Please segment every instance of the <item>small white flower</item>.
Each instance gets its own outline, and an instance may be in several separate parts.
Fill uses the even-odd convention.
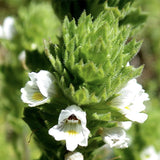
[[[24,50],[20,52],[18,59],[21,61],[25,61],[26,59],[26,51]]]
[[[130,64],[131,63],[127,62],[126,66],[130,66]]]
[[[84,160],[83,155],[79,152],[69,152],[69,153],[65,155],[65,160]]]
[[[90,132],[86,127],[86,113],[79,107],[75,105],[73,105],[68,107],[64,110],[62,110],[59,116],[58,123],[59,124],[54,126],[49,130],[49,134],[53,136],[57,141],[64,140],[66,140],[66,146],[67,150],[72,151],[74,151],[77,147],[78,145],[83,146],[87,146],[88,144],[88,137]]]
[[[35,50],[36,48],[37,50],[37,44],[33,43],[31,45],[31,49]]]
[[[120,95],[112,100],[112,105],[113,105],[119,108],[121,113],[125,115],[125,117],[132,121],[137,121],[135,122],[143,123],[147,118],[148,117],[147,114],[143,113],[139,113],[145,110],[145,104],[144,106],[143,102],[149,100],[149,97],[147,93],[143,90],[141,85],[137,83],[136,79],[131,79],[124,88],[122,88],[118,94]]]
[[[22,92],[21,98],[24,103],[28,103],[28,105],[32,107],[36,106],[49,102],[50,98],[52,97],[55,92],[54,77],[50,72],[43,70],[41,70],[41,71],[37,73],[33,72],[29,73],[29,76],[31,80],[26,83],[25,87],[21,89],[21,94]]]
[[[156,152],[154,147],[152,146],[150,146],[146,148],[141,152],[140,156],[141,158],[141,160],[159,160],[159,156],[157,152]]]
[[[129,140],[130,142],[129,138],[126,137],[126,133],[125,132],[122,128],[118,127],[114,127],[112,128],[105,128],[102,133],[102,137],[103,137],[105,143],[109,145],[110,148],[114,148],[112,147],[119,148],[127,148],[128,146]]]
[[[13,17],[6,17],[2,26],[0,24],[0,38],[10,40],[12,39],[15,33],[15,27],[14,26],[15,22]]]
[[[130,121],[124,121],[122,122],[118,122],[118,126],[126,130],[129,130],[131,128],[132,124],[132,122]]]

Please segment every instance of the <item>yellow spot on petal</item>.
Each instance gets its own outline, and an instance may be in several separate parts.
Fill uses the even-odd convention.
[[[144,157],[149,158],[150,158],[150,155],[148,154]]]
[[[130,110],[129,106],[126,106],[125,109]]]
[[[73,130],[70,130],[66,132],[70,135],[77,135],[79,133]]]
[[[32,99],[37,101],[41,101],[45,98],[44,97],[40,92],[36,92],[32,95]]]

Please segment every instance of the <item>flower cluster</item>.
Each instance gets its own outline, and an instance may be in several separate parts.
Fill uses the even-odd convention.
[[[120,113],[126,117],[129,121],[118,121],[117,126],[111,127],[103,127],[99,128],[100,132],[99,136],[100,135],[105,143],[111,148],[115,147],[118,148],[127,148],[129,144],[130,140],[127,136],[125,130],[127,130],[132,126],[132,122],[136,122],[143,123],[147,118],[147,114],[141,112],[145,110],[145,106],[143,102],[148,100],[148,94],[143,90],[141,85],[137,83],[137,82],[134,78],[128,82],[126,86],[119,91],[116,97],[111,100],[110,104],[118,109]],[[87,128],[87,123],[86,112],[82,110],[82,108],[75,104],[68,106],[64,109],[61,110],[58,120],[58,124],[48,130],[49,135],[53,136],[56,141],[66,141],[66,148],[69,152],[69,158],[65,159],[77,159],[75,154],[70,154],[79,146],[77,145],[84,147],[88,146],[88,140],[89,136],[92,131]],[[39,106],[45,103],[49,103],[52,98],[56,95],[56,80],[54,76],[49,71],[42,70],[37,73],[33,72],[29,73],[30,81],[27,82],[24,88],[21,89],[21,94],[22,92],[21,98],[23,102],[28,104],[31,107]],[[83,156],[79,155],[83,160]],[[70,158],[74,156],[76,158]]]

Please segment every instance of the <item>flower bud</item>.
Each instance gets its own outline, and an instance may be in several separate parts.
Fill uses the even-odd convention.
[[[65,155],[65,160],[84,160],[83,155],[79,152],[69,152],[69,153]]]

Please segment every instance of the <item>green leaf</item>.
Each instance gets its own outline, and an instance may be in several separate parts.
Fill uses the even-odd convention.
[[[130,24],[131,24],[135,27],[137,27],[144,23],[147,19],[147,15],[148,17],[147,13],[142,12],[140,9],[134,9],[130,10],[130,11],[125,17],[125,18],[120,21],[120,25],[123,24],[123,25]]]
[[[93,116],[94,119],[102,121],[111,121],[111,113],[109,112],[110,113],[100,114],[94,113]]]

